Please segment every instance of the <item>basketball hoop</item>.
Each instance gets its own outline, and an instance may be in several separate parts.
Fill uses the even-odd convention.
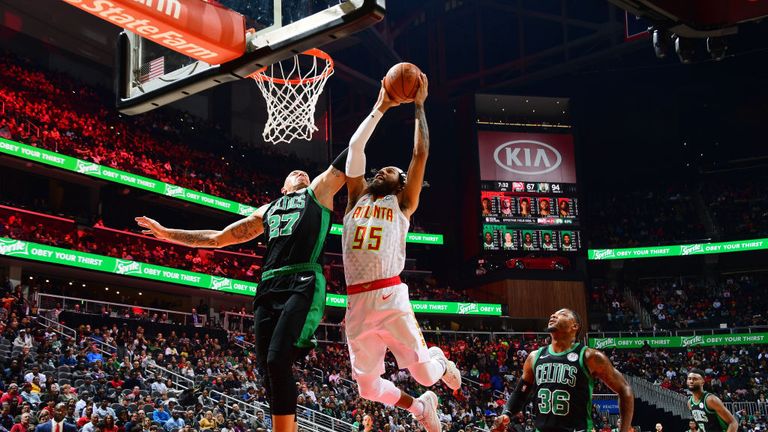
[[[265,67],[249,76],[256,82],[267,103],[268,118],[263,131],[263,139],[274,144],[282,142],[288,143],[297,138],[306,140],[310,140],[313,133],[318,130],[314,121],[314,116],[316,104],[327,80],[334,72],[332,57],[318,49],[310,49],[289,59]]]

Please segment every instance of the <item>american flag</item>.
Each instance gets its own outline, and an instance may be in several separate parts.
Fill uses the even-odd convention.
[[[160,57],[143,64],[140,71],[139,78],[140,83],[144,83],[160,76],[164,75],[164,57]]]

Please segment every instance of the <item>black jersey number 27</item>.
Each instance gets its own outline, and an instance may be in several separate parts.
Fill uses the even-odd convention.
[[[272,215],[268,217],[269,235],[269,240],[279,236],[289,236],[293,233],[294,227],[299,218],[300,212],[293,212],[288,214],[278,215]]]

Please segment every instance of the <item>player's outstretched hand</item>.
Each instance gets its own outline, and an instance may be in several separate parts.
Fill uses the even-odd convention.
[[[152,219],[145,216],[141,216],[134,219],[141,228],[145,228],[141,233],[147,235],[152,235],[160,239],[167,239],[167,229],[160,224],[156,221]]]
[[[428,81],[427,77],[424,73],[420,73],[420,84],[415,97],[414,98],[414,102],[418,105],[423,105],[428,95]]]
[[[509,417],[503,414],[496,417],[491,428],[491,432],[505,432],[510,421]]]
[[[376,104],[376,108],[383,112],[392,107],[400,105],[400,103],[392,99],[386,91],[384,85],[384,81],[382,78],[381,82],[381,86],[380,90]]]

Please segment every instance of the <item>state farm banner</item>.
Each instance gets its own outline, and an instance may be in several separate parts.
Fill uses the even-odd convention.
[[[573,140],[571,134],[542,134],[484,131],[478,131],[478,140],[481,181],[518,181],[527,182],[576,183],[576,171]]]
[[[68,3],[102,19],[149,40],[185,55],[210,64],[220,64],[242,56],[245,51],[245,18],[233,10],[200,0],[63,0]]]

